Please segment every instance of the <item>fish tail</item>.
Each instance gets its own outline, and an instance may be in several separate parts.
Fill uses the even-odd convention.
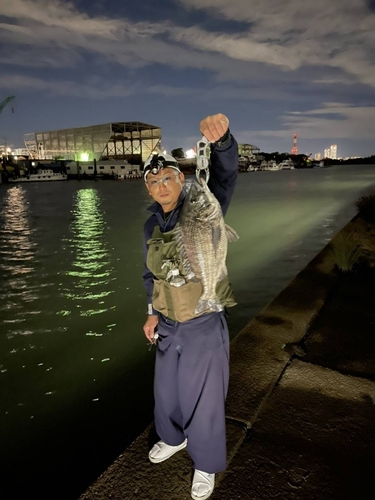
[[[213,299],[204,299],[202,296],[199,300],[195,309],[195,314],[202,314],[202,313],[210,311],[215,312],[219,312],[223,310],[224,309],[218,297],[216,297]]]

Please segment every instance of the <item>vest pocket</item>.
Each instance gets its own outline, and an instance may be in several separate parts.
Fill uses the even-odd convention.
[[[187,321],[197,316],[195,310],[197,303],[203,292],[203,288],[201,282],[190,282],[178,287],[172,285],[166,281],[161,279],[154,279],[153,297],[152,302],[155,309],[171,320],[181,322]],[[224,307],[231,307],[236,305],[231,287],[227,278],[219,283],[216,290],[221,302]]]
[[[152,300],[153,308],[163,314],[164,316],[169,317],[167,303],[166,299],[164,283],[162,280],[154,279],[154,283]]]
[[[177,321],[182,322],[189,320],[195,317],[195,308],[203,291],[202,286],[200,282],[190,282],[182,286],[176,287],[169,284],[169,291],[174,314]]]
[[[163,280],[154,279],[154,285],[152,302],[154,308],[165,316],[175,321],[182,322],[189,320],[195,317],[195,308],[203,290],[200,282],[190,282],[180,287],[176,287]]]

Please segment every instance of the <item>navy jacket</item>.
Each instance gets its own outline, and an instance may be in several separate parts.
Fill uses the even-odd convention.
[[[224,215],[226,214],[235,188],[238,170],[238,146],[236,141],[230,133],[227,133],[219,143],[215,143],[211,145],[211,158],[210,175],[208,186],[219,202]],[[152,304],[153,282],[153,276],[146,264],[148,247],[147,242],[152,236],[155,226],[159,225],[161,232],[171,231],[175,226],[179,218],[181,208],[186,195],[185,189],[183,189],[177,205],[165,224],[163,216],[163,209],[159,203],[155,202],[147,209],[153,213],[146,222],[144,226],[144,237],[143,242],[144,264],[143,280],[147,293],[147,303]],[[157,311],[153,309],[153,314],[158,315]]]

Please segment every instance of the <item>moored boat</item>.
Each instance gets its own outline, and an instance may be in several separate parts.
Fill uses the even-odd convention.
[[[290,158],[284,160],[280,163],[278,164],[278,168],[281,170],[288,170],[293,169],[295,168],[294,163]]]
[[[15,182],[13,183],[19,182],[54,181],[58,181],[67,180],[67,175],[63,173],[59,172],[55,172],[50,169],[40,169],[35,173],[22,176],[15,177],[13,178],[9,178],[9,182]]]

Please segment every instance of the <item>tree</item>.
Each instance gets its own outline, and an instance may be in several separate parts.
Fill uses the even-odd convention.
[[[183,149],[184,148],[176,148],[171,151],[171,155],[175,158],[184,158],[185,156]]]

